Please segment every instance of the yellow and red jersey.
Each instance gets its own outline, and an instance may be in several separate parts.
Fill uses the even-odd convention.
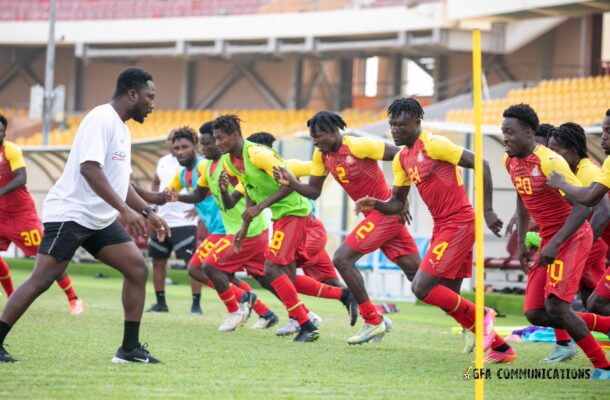
[[[439,224],[469,222],[474,220],[474,212],[466,194],[458,164],[462,156],[464,149],[442,136],[434,135],[423,129],[411,148],[405,147],[396,155],[393,162],[394,180],[394,186],[409,186],[415,184],[422,199],[427,206],[435,223]]]
[[[540,227],[540,236],[544,239],[553,237],[564,224],[571,211],[572,207],[564,198],[564,193],[559,190],[547,186],[547,177],[554,171],[562,174],[565,178],[566,182],[574,186],[582,186],[581,182],[571,170],[567,162],[560,156],[543,145],[537,145],[532,154],[524,158],[509,157],[505,154],[504,163],[512,182],[529,213]]]
[[[18,146],[11,142],[5,140],[0,148],[0,187],[3,187],[14,178],[14,171],[21,168],[25,168],[26,166],[21,150]],[[0,197],[0,214],[13,214],[26,213],[30,212],[36,214],[35,205],[25,185]]]
[[[321,153],[317,148],[314,152],[312,159],[311,176],[326,176],[329,172],[348,194],[352,200],[356,201],[364,197],[368,196],[383,200],[387,200],[391,195],[391,191],[386,182],[378,161],[383,159],[386,144],[382,141],[363,137],[343,136],[341,146],[337,152]]]

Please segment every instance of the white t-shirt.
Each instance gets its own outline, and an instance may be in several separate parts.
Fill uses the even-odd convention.
[[[195,205],[179,202],[169,202],[158,208],[158,215],[162,217],[167,223],[170,228],[184,226],[197,226],[197,220],[185,218],[185,213],[193,209]],[[171,154],[167,154],[159,159],[156,170],[156,173],[159,178],[160,182],[159,190],[162,191],[170,184],[178,171],[182,168],[176,157]],[[187,193],[188,191],[184,189],[180,193]]]
[[[96,107],[88,113],[80,124],[63,173],[59,179],[50,190],[43,204],[43,222],[56,222],[73,221],[89,229],[100,230],[110,225],[118,216],[119,212],[111,206],[94,192],[80,172],[80,166],[83,162],[92,161],[99,163],[111,186],[124,201],[126,199],[132,171],[131,166],[131,139],[129,129],[110,104],[105,104]]]

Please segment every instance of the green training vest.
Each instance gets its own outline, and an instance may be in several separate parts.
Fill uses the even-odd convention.
[[[233,173],[241,179],[248,195],[255,203],[259,204],[272,195],[282,186],[278,183],[264,171],[259,169],[252,164],[248,155],[248,150],[254,143],[244,140],[243,155],[245,173],[241,173],[233,164],[229,155],[227,155],[226,164]],[[270,206],[273,220],[277,220],[285,216],[293,216],[304,217],[310,215],[312,211],[311,205],[307,199],[294,191],[281,200]],[[285,165],[280,155],[271,148],[281,162]]]
[[[230,156],[224,154],[220,159],[213,174],[210,174],[211,168],[213,161],[210,159],[206,166],[205,172],[208,183],[209,189],[213,196],[218,206],[225,229],[227,234],[236,234],[242,226],[243,221],[241,216],[245,209],[245,198],[243,198],[231,209],[225,209],[222,199],[219,184],[219,178],[222,171],[225,159]],[[260,234],[268,228],[268,224],[262,213],[254,219],[250,223],[246,237],[249,238],[254,237]],[[230,183],[228,189],[229,194],[235,189]]]

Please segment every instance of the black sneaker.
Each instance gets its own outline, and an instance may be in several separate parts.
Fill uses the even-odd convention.
[[[150,353],[147,349],[147,344],[143,344],[138,347],[128,352],[124,351],[122,347],[119,347],[115,355],[112,360],[113,363],[160,363],[160,361],[150,354]]]
[[[354,326],[357,321],[359,310],[357,301],[348,289],[343,289],[343,293],[341,299],[342,304],[345,306],[350,316],[350,326]]]
[[[4,345],[0,345],[0,362],[9,363],[14,363],[19,361],[17,360],[10,356],[10,355],[3,346]]]
[[[245,314],[246,315],[245,320],[248,320],[251,314],[252,310],[253,307],[257,300],[257,295],[253,292],[245,292],[243,297],[240,299],[239,303],[240,307]]]
[[[292,342],[313,342],[319,339],[319,329],[311,330],[300,329],[294,339],[292,339]]]
[[[193,315],[202,315],[203,312],[201,306],[198,304],[193,304],[191,308],[190,314]]]
[[[150,312],[168,312],[169,310],[167,304],[162,304],[154,303],[150,308],[145,311]]]

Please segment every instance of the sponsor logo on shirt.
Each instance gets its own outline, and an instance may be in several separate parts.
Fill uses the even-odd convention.
[[[121,161],[125,161],[126,159],[126,153],[122,151],[115,151],[112,156],[112,160]]]
[[[419,163],[423,162],[423,155],[421,151],[419,151],[417,157],[417,162],[421,162]]]

